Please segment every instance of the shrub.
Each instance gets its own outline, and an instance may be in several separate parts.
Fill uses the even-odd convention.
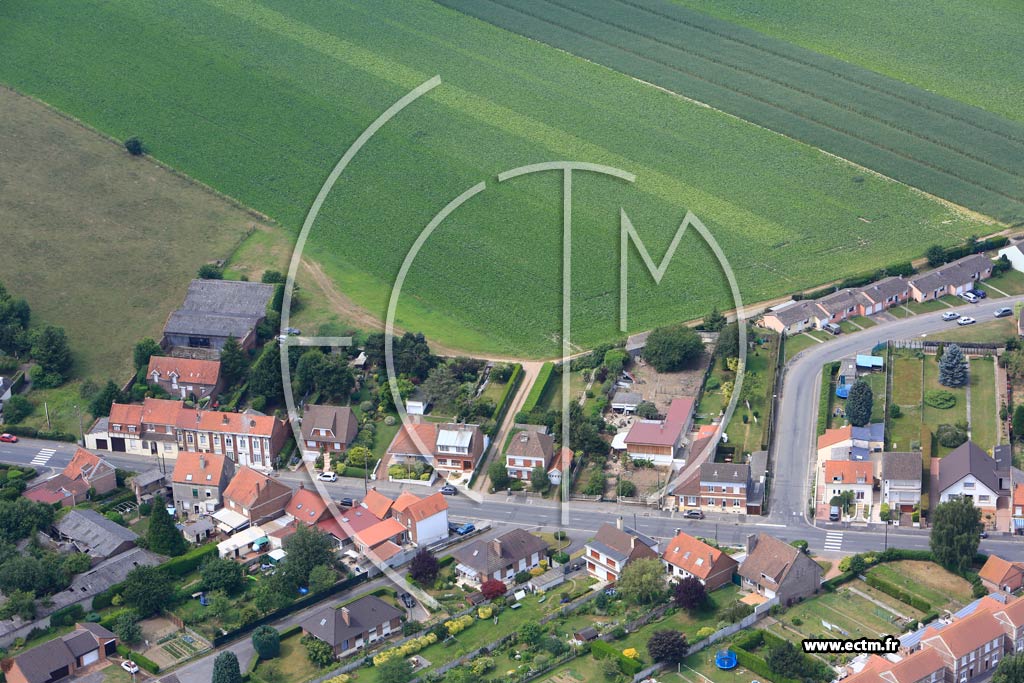
[[[935,433],[936,439],[940,445],[949,448],[955,448],[966,442],[968,437],[966,424],[962,423],[958,423],[954,425],[946,424],[939,425]]]
[[[926,405],[939,409],[952,409],[956,404],[957,400],[955,395],[949,391],[936,389],[928,389],[924,395],[924,401]]]
[[[253,632],[251,638],[253,647],[259,658],[264,660],[271,659],[279,656],[280,652],[280,635],[277,630],[267,624],[256,628]]]

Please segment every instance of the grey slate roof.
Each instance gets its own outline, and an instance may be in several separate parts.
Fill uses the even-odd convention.
[[[347,639],[351,639],[391,620],[403,616],[403,612],[373,595],[367,595],[343,607],[327,607],[315,613],[302,623],[302,628],[319,639],[335,647],[339,646]],[[346,623],[344,610],[348,609],[348,623]]]
[[[967,441],[944,457],[940,462],[939,483],[939,489],[940,493],[954,484],[969,474],[973,476],[995,493],[999,491],[996,461],[978,446],[971,441]]]
[[[845,312],[849,309],[854,307],[858,304],[857,291],[849,289],[841,289],[820,299],[816,300],[817,307],[830,315]]]
[[[544,553],[548,545],[544,541],[522,529],[516,528],[492,540],[479,539],[451,553],[457,562],[482,574],[491,574],[523,559],[527,559],[534,553]],[[495,540],[500,541],[500,554],[495,547]]]
[[[973,254],[910,279],[909,283],[916,287],[919,291],[927,293],[953,285],[961,285],[971,280],[974,274],[983,272],[992,267],[992,261],[983,254]]]
[[[144,487],[148,486],[152,484],[158,483],[162,480],[166,480],[166,475],[157,468],[154,468],[134,476],[132,480],[137,486]]]
[[[134,543],[138,537],[134,532],[114,522],[93,510],[82,510],[72,509],[54,525],[62,535],[74,541],[76,545],[96,557],[108,557],[126,542]]]
[[[192,280],[183,305],[168,317],[164,330],[165,334],[245,337],[266,314],[266,308],[275,290],[274,285],[226,280]]]
[[[905,294],[909,288],[907,281],[900,277],[896,276],[892,276],[862,287],[859,291],[865,294],[873,301],[877,303],[884,303],[888,298]]]
[[[808,320],[813,316],[819,313],[816,305],[810,301],[798,301],[790,305],[780,308],[773,309],[769,312],[776,317],[782,324],[786,326],[803,321]]]
[[[152,552],[139,548],[133,548],[101,562],[91,569],[76,576],[68,588],[52,596],[54,610],[61,608],[97,594],[124,580],[129,572],[137,566],[157,566],[165,559]]]
[[[749,465],[732,463],[720,463],[709,462],[700,464],[700,481],[718,484],[726,483],[731,484],[741,484],[746,485],[750,478],[750,469]]]
[[[768,458],[768,451],[755,451],[750,455],[749,462],[750,471],[752,479],[757,480],[762,476],[766,474]]]
[[[881,475],[882,480],[898,480],[921,481],[923,475],[922,466],[922,456],[920,452],[887,452],[882,454]]]
[[[611,405],[623,404],[635,406],[639,405],[643,400],[641,393],[622,391],[617,391],[614,395],[611,401]]]
[[[1012,446],[1006,444],[998,445],[993,448],[993,457],[997,463],[997,467],[1001,470],[1008,470],[1012,465]]]

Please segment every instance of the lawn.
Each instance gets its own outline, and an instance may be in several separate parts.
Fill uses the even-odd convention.
[[[883,422],[885,419],[887,406],[886,403],[886,372],[873,372],[863,377],[872,390],[874,400],[872,406],[871,422]]]
[[[921,439],[921,409],[918,405],[913,407],[901,407],[901,417],[894,419],[890,418],[889,425],[889,450],[896,451],[909,451],[914,443],[919,444]]]
[[[785,352],[787,362],[801,351],[818,345],[816,338],[807,333],[803,333],[791,337],[787,337],[785,343]]]
[[[1011,316],[995,319],[981,319],[981,322],[967,326],[958,326],[952,322],[950,329],[929,336],[929,339],[962,343],[974,342],[981,343],[993,343],[1004,342],[1009,338],[1015,337],[1017,333],[1016,317]],[[969,310],[961,313],[969,316]]]
[[[203,262],[226,257],[258,219],[194,183],[144,159],[128,157],[122,147],[32,100],[0,87],[0,188],[0,213],[4,251],[17,257],[7,259],[0,280],[12,294],[28,299],[34,322],[64,326],[75,358],[75,375],[102,383],[113,377],[120,386],[131,374],[131,347],[144,336],[159,339],[168,314],[180,305],[191,278]]]
[[[990,297],[998,297],[1002,296],[993,288],[1000,290],[1008,295],[1013,295],[1024,294],[1024,273],[1011,269],[1002,274],[985,281],[978,287],[988,292]]]
[[[498,184],[494,174],[541,159],[578,159],[636,172],[636,184],[578,172],[574,186],[573,342],[581,346],[618,338],[618,253],[606,247],[619,236],[619,208],[623,206],[654,255],[663,253],[687,209],[699,215],[729,257],[746,301],[758,301],[821,283],[821,254],[844,254],[826,274],[830,279],[861,272],[866,266],[917,258],[926,242],[949,244],[989,230],[981,222],[909,189],[780,135],[424,0],[387,0],[377,3],[274,2],[257,4],[220,0],[180,7],[150,0],[128,3],[42,1],[1,5],[0,80],[38,97],[118,139],[139,135],[155,158],[270,216],[292,232],[302,223],[314,195],[351,141],[399,97],[438,73],[444,82],[385,126],[354,161],[327,200],[305,250],[347,298],[379,319],[405,254],[433,214],[465,189],[486,180],[488,188],[452,215],[423,247],[405,282],[396,322],[459,349],[548,356],[561,346],[561,207],[557,181],[551,173]],[[189,224],[172,231],[159,207],[129,220],[131,239],[105,229],[96,239],[67,248],[68,259],[100,278],[112,244],[140,247],[135,258],[117,257],[117,278],[136,282],[119,301],[110,301],[105,287],[76,307],[77,315],[106,318],[99,330],[118,329],[128,341],[157,330],[201,259],[225,257],[238,237],[229,220],[208,221],[197,211]],[[690,230],[659,286],[645,276],[639,259],[631,260],[629,327],[634,330],[701,316],[713,305],[732,307],[721,273]],[[153,235],[163,247],[170,232],[191,248],[162,250],[137,237]],[[33,292],[45,266],[27,265],[24,292]],[[26,238],[10,251],[18,254],[51,251]],[[27,236],[38,234],[38,220],[8,220]],[[18,133],[6,136],[34,158],[37,148]],[[61,267],[61,279],[77,283],[76,270]],[[48,287],[53,305],[63,301],[60,287]],[[66,225],[82,225],[70,211]],[[148,255],[162,253],[158,269]],[[85,342],[104,346],[100,335]]]
[[[769,408],[769,400],[773,389],[779,336],[768,331],[766,343],[747,355],[747,371],[744,377],[742,400],[737,405],[737,410],[727,428],[730,443],[741,447],[741,452],[751,452],[761,450]],[[747,416],[747,423],[743,422],[743,416]],[[746,401],[750,406],[749,412],[746,408]],[[719,405],[722,396],[719,392]]]
[[[538,404],[546,410],[562,410],[562,397],[563,377],[562,373],[556,372],[551,377]],[[583,378],[582,371],[569,372],[570,394],[570,401],[577,401],[583,396],[587,383]],[[600,393],[600,383],[591,387],[596,393]]]
[[[714,657],[718,647],[710,647],[699,653],[691,655],[684,660],[680,672],[675,672],[668,670],[658,674],[658,680],[667,683],[729,683],[744,683],[748,680],[756,680],[762,683],[771,683],[771,681],[763,676],[749,671],[740,666],[730,671],[720,670],[714,663]]]
[[[775,632],[791,639],[823,637],[876,638],[883,635],[901,633],[901,627],[892,621],[894,615],[851,591],[845,586],[833,593],[825,593],[790,608],[780,619],[785,628],[771,628]],[[906,616],[916,618],[922,614],[911,608],[898,610]],[[833,630],[831,635],[821,622],[826,622],[843,630]]]
[[[658,630],[670,629],[684,632],[690,642],[697,642],[696,632],[707,625],[714,628],[719,620],[717,613],[737,602],[739,590],[733,583],[713,592],[709,596],[712,605],[704,612],[692,615],[683,610],[678,610],[662,619],[653,621],[626,636],[623,640],[616,642],[616,647],[621,650],[633,647],[646,656],[646,644],[652,633]]]
[[[279,657],[272,660],[264,661],[259,664],[252,679],[254,683],[272,683],[272,681],[281,679],[265,678],[260,674],[268,668],[274,668],[280,674],[284,674],[289,683],[302,683],[313,679],[324,672],[310,662],[307,655],[305,646],[300,643],[301,635],[297,634],[281,640],[281,653]]]
[[[24,420],[21,424],[39,429],[52,429],[74,435],[79,437],[81,429],[90,429],[93,419],[88,411],[89,401],[82,398],[80,391],[83,382],[75,380],[53,389],[34,389],[25,395],[33,405],[34,409],[32,414]],[[131,349],[125,352],[131,357]],[[47,410],[49,414],[49,428],[47,420]],[[81,424],[78,418],[81,413]]]
[[[934,355],[925,356],[924,365],[924,392],[934,389],[948,391],[956,397],[956,405],[948,409],[938,409],[927,405],[923,405],[923,421],[929,425],[933,432],[939,424],[954,424],[961,421],[966,421],[966,389],[962,387],[950,387],[942,386],[938,381],[938,364]],[[940,454],[944,454],[949,449],[939,446]]]
[[[966,580],[953,574],[931,562],[906,560],[877,565],[868,571],[869,575],[873,574],[928,602],[934,610],[958,608],[969,603],[972,598],[971,586]]]
[[[893,354],[892,380],[893,394],[893,402],[903,407],[920,406],[922,398],[921,388],[922,384],[922,368],[923,360],[915,356],[897,352]]]
[[[940,311],[945,311],[948,307],[940,300],[935,300],[934,299],[921,302],[912,301],[905,305],[915,314],[919,314]]]
[[[983,449],[988,451],[997,444],[998,432],[997,419],[999,414],[996,398],[994,363],[993,358],[973,358],[970,362],[971,409],[971,439]]]

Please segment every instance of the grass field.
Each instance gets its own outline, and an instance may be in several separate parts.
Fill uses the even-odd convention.
[[[974,210],[1012,222],[1024,217],[1024,124],[980,110],[842,61],[663,0],[630,0],[593,4],[569,4],[535,0],[492,0],[484,4],[467,0],[439,0],[444,4],[728,112]]]
[[[251,215],[147,160],[129,157],[122,148],[36,102],[0,87],[0,196],[3,251],[8,255],[0,279],[13,294],[28,299],[35,323],[50,323],[65,327],[76,361],[75,374],[103,382],[110,378],[123,382],[131,375],[131,347],[144,336],[159,338],[167,315],[180,305],[189,282],[203,262],[226,256],[256,221]]]
[[[996,404],[994,362],[992,358],[975,358],[970,361],[971,411],[971,439],[983,449],[987,451],[996,445],[998,436],[997,427],[998,408]]]
[[[874,574],[912,594],[916,595],[929,603],[933,609],[956,608],[968,604],[972,598],[971,586],[966,580],[953,574],[931,562],[917,561],[901,561],[874,566],[868,571],[869,575]]]
[[[919,406],[922,400],[921,389],[923,360],[915,356],[897,351],[893,356],[892,380],[893,394],[893,402],[903,407]]]
[[[212,0],[183,7],[154,2],[69,4],[50,1],[5,3],[0,10],[5,39],[0,46],[0,80],[41,98],[118,138],[140,135],[154,156],[294,229],[300,224],[313,197],[345,148],[376,116],[412,88],[439,72],[444,83],[389,123],[357,157],[324,206],[306,250],[349,300],[380,318],[396,271],[419,231],[445,203],[475,183],[488,179],[488,189],[457,211],[423,248],[405,283],[397,322],[453,347],[541,356],[557,350],[560,325],[561,204],[558,179],[552,173],[495,184],[496,172],[547,159],[578,159],[628,169],[639,176],[636,185],[578,172],[574,186],[574,341],[581,345],[622,336],[617,329],[619,207],[625,208],[653,255],[662,254],[687,208],[706,223],[730,258],[748,302],[820,283],[822,258],[835,262],[829,279],[920,254],[924,241],[950,243],[988,228],[939,203],[793,141],[423,0],[355,3]],[[702,315],[713,304],[731,307],[720,274],[695,234],[686,236],[660,287],[654,286],[637,257],[630,260],[630,330]],[[139,258],[139,268],[164,271]],[[208,228],[192,244],[212,239]]]
[[[901,629],[892,619],[894,615],[853,592],[846,586],[833,593],[826,593],[793,607],[781,618],[784,628],[772,627],[772,631],[795,641],[805,638],[825,637],[876,638],[882,635],[900,633]],[[917,618],[922,613],[902,604],[897,611],[909,618]],[[832,635],[823,625],[823,621],[838,627],[849,635],[833,631]],[[857,581],[858,587],[867,585]]]
[[[880,0],[833,4],[825,14],[814,0],[764,0],[754,5],[744,0],[672,0],[680,4],[860,66],[951,98],[1024,122],[1024,103],[1012,93],[1024,90],[1024,74],[1012,65],[1024,62],[1024,49],[1018,40],[1019,5],[1001,0],[978,1],[952,0],[939,6],[927,0],[909,0],[896,4]],[[951,25],[963,39],[951,42],[947,38]],[[877,20],[882,16],[887,18],[883,24]]]
[[[949,329],[940,333],[929,335],[931,339],[954,342],[977,342],[982,343],[1003,342],[1017,334],[1017,323],[1014,315],[1002,318],[981,318],[978,323],[967,326],[957,326],[954,322]],[[970,309],[960,312],[964,315],[970,315]]]
[[[785,342],[785,355],[787,361],[792,358],[801,351],[819,345],[815,337],[807,333],[803,333],[787,338]]]
[[[997,289],[1009,295],[1024,294],[1024,273],[1012,269],[1000,275],[985,281],[978,288],[988,291],[990,297],[997,297],[1002,296],[993,289]]]

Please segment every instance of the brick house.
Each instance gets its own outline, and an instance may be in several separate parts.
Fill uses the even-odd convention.
[[[747,555],[737,571],[741,578],[741,588],[770,598],[778,597],[781,605],[786,606],[817,593],[820,588],[822,569],[815,561],[796,548],[776,538],[763,533],[747,536]]]
[[[455,558],[457,575],[465,581],[478,586],[490,579],[497,579],[507,583],[512,581],[517,573],[539,566],[540,561],[545,559],[547,550],[546,542],[522,529],[515,528],[493,539],[478,539],[453,551],[451,555]]]
[[[625,567],[634,560],[648,558],[659,558],[657,541],[623,526],[621,516],[615,524],[606,523],[601,526],[594,538],[585,544],[583,556],[586,560],[588,573],[600,581],[616,581]]]
[[[171,479],[173,502],[178,514],[185,516],[213,513],[222,506],[222,494],[234,474],[234,464],[223,455],[191,452],[186,451],[178,454]]]
[[[184,400],[194,396],[197,400],[218,395],[222,389],[220,373],[220,361],[195,359],[166,356],[151,356],[147,372],[147,379],[150,384],[161,388],[173,397],[178,397]]]
[[[946,680],[960,683],[991,675],[1004,653],[1004,627],[989,610],[980,610],[975,613],[957,621],[937,631],[932,627],[926,630],[920,641],[922,648],[931,648],[941,657],[946,673]]]
[[[870,504],[872,500],[872,494],[874,483],[874,464],[869,461],[857,461],[829,460],[824,463],[824,485],[822,502],[828,504],[833,497],[842,495],[845,491],[853,492],[853,499],[856,504]]]
[[[858,306],[858,315],[869,316],[904,303],[910,299],[910,288],[908,282],[901,277],[893,276],[878,281],[860,288],[858,292],[857,302]]]
[[[24,496],[31,500],[48,504],[59,503],[65,507],[72,507],[88,499],[90,490],[99,495],[113,491],[117,485],[115,468],[102,458],[82,448],[78,448],[69,463],[61,473],[25,491]]]
[[[745,464],[733,464],[708,462],[700,465],[700,500],[702,508],[739,514],[747,513],[748,490],[750,486],[750,467]]]
[[[309,526],[316,525],[328,515],[328,504],[316,490],[307,489],[300,483],[299,488],[294,491],[284,511],[295,519]]]
[[[344,407],[321,405],[310,405],[305,408],[301,423],[301,431],[304,456],[308,459],[315,459],[321,452],[334,455],[345,452],[358,434],[358,424],[354,414],[349,407]]]
[[[552,436],[533,430],[523,430],[513,436],[506,452],[506,469],[510,478],[529,482],[533,468],[540,467],[546,470],[553,457],[554,441]]]
[[[117,656],[117,640],[113,633],[96,623],[83,622],[75,624],[74,630],[52,640],[47,641],[12,658],[4,660],[0,666],[8,683],[51,683],[67,678],[73,678],[85,673],[86,668],[94,670],[106,665],[112,656]]]
[[[330,645],[336,658],[345,657],[379,640],[401,632],[401,624],[404,612],[373,595],[366,595],[344,606],[326,607],[316,612],[300,624],[304,635],[310,635]]]
[[[281,516],[292,497],[292,488],[263,473],[243,466],[236,473],[224,491],[223,496],[225,509],[241,515],[247,519],[251,525],[257,525]]]
[[[448,503],[446,497],[438,491],[423,499],[409,492],[402,492],[391,507],[391,515],[405,527],[412,542],[419,546],[431,545],[448,537]]]
[[[995,555],[990,555],[988,559],[978,574],[984,586],[991,592],[999,592],[1012,593],[1024,587],[1024,563],[1007,561]]]
[[[937,299],[947,295],[959,295],[974,288],[977,283],[988,278],[992,275],[993,262],[983,254],[973,254],[944,265],[940,267],[909,279],[910,297],[919,302]]]
[[[423,461],[431,465],[440,473],[470,472],[475,469],[484,451],[484,435],[478,425],[455,423],[440,424],[430,423],[420,423],[402,426],[387,449],[392,464],[414,461]]]
[[[670,579],[697,578],[709,592],[729,584],[738,566],[738,562],[722,551],[704,543],[686,533],[680,533],[667,542],[662,558]]]

